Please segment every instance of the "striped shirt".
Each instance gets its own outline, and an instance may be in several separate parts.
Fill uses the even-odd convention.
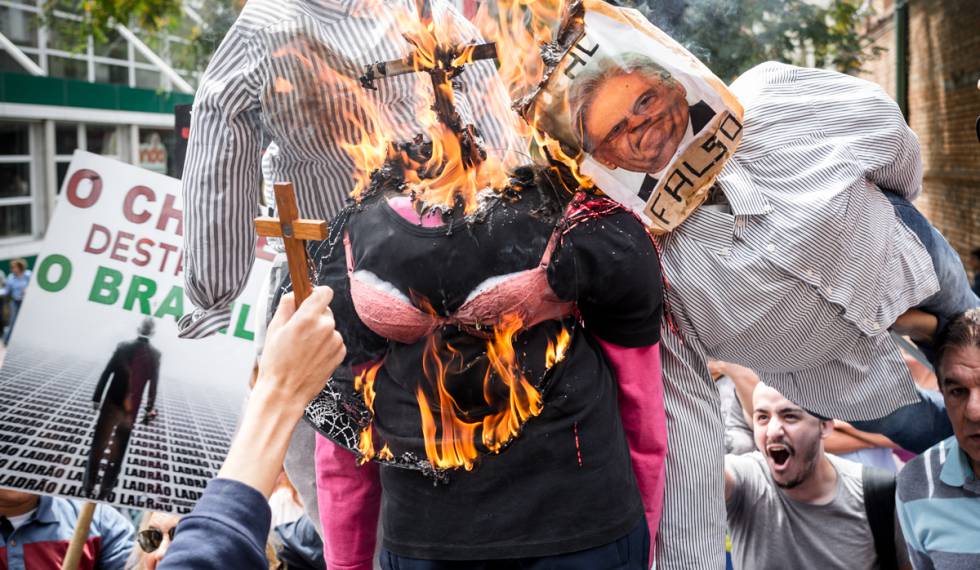
[[[658,570],[721,568],[724,562],[723,428],[718,393],[706,366],[708,357],[733,362],[755,369],[761,379],[801,406],[820,415],[848,420],[877,418],[918,400],[912,378],[887,330],[898,316],[939,289],[930,257],[918,239],[897,218],[881,187],[914,200],[921,188],[919,144],[894,103],[877,85],[830,71],[767,63],[749,70],[731,86],[745,108],[743,141],[718,178],[731,208],[701,207],[674,232],[661,238],[663,271],[670,284],[668,295],[679,336],[667,327],[663,330],[662,361],[668,428],[668,447],[665,509],[657,546]]]
[[[423,130],[417,119],[433,98],[428,77],[416,73],[375,81],[376,90],[362,89],[356,82],[367,64],[402,58],[414,49],[402,35],[395,18],[399,9],[414,10],[413,0],[250,0],[215,54],[201,82],[194,102],[183,185],[185,228],[185,286],[190,299],[198,308],[180,320],[180,337],[199,338],[212,334],[229,324],[230,305],[244,287],[253,262],[256,236],[252,221],[258,213],[262,186],[261,151],[263,133],[279,147],[276,155],[269,158],[267,173],[275,181],[293,181],[302,217],[330,219],[342,207],[354,186],[354,164],[340,143],[361,141],[354,124],[368,120],[356,100],[366,97],[379,109],[381,128],[392,140],[407,141]],[[489,151],[503,154],[519,146],[509,99],[492,61],[469,64],[456,83],[456,106],[464,122],[477,125]],[[444,0],[430,2],[434,18],[449,17],[460,44],[479,40],[477,29]],[[348,81],[336,81],[338,72]]]
[[[969,460],[953,436],[933,447],[907,464],[899,474],[896,507],[914,568],[918,570],[974,570],[980,567],[980,482],[972,470]]]

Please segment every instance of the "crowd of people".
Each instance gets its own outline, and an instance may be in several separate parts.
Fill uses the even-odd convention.
[[[580,72],[584,87],[567,87],[572,67],[550,75],[522,104],[529,125],[588,158],[604,181],[637,180],[635,196],[590,190],[560,162],[515,166],[498,192],[434,197],[427,145],[414,135],[427,127],[414,110],[418,77],[383,83],[340,81],[333,72],[356,60],[384,61],[404,47],[404,26],[391,3],[355,2],[322,10],[303,1],[251,0],[214,58],[195,101],[184,180],[187,293],[200,308],[180,319],[181,336],[204,337],[226,326],[254,253],[251,224],[262,132],[273,134],[267,177],[297,181],[305,216],[330,218],[330,237],[307,248],[317,287],[297,308],[288,276],[270,285],[260,304],[270,308],[254,385],[226,461],[191,513],[179,519],[149,514],[140,524],[133,562],[152,568],[326,567],[339,570],[561,569],[692,570],[721,567],[727,537],[734,568],[963,569],[980,567],[980,305],[957,254],[913,204],[923,182],[918,140],[893,101],[877,85],[827,70],[762,63],[727,87],[679,45],[635,15],[597,1],[566,21],[556,37],[578,66],[594,55],[599,68]],[[457,91],[438,119],[472,150],[467,169],[513,142],[504,88],[485,60],[433,83],[436,95]],[[377,121],[402,141],[345,207],[355,177],[342,138],[364,110],[353,103],[365,84],[375,89]],[[0,522],[9,561],[56,551],[66,537],[32,540],[28,530],[77,511],[68,500],[12,496]],[[89,558],[133,549],[134,533],[100,505],[90,538]],[[270,505],[285,462],[292,472],[309,517],[274,528]],[[464,40],[480,37],[446,2],[429,2],[416,17],[451,23]],[[599,57],[618,31],[587,44],[560,42],[616,29],[644,56]],[[570,113],[569,125],[534,113],[554,104]],[[304,414],[316,437],[295,443],[292,436]],[[671,211],[652,209],[660,198],[681,204]],[[470,137],[480,131],[487,153]]]
[[[10,272],[7,276],[0,270],[0,333],[4,346],[8,344],[28,286],[30,282],[32,273],[25,259],[19,258],[10,261]]]
[[[739,406],[730,413],[743,418],[729,421],[723,477],[734,568],[976,568],[980,563],[977,539],[980,498],[980,308],[954,318],[940,352],[937,371],[938,386],[954,435],[905,462],[890,452],[897,447],[810,413],[762,382],[750,370],[724,362],[713,363],[713,370],[737,386],[729,397]],[[346,351],[332,319],[329,288],[319,286],[299,310],[294,310],[291,295],[285,296],[269,328],[267,345],[255,386],[226,462],[191,514],[181,517],[163,513],[144,513],[135,532],[132,522],[109,505],[97,506],[82,557],[82,568],[326,568],[321,541],[309,517],[297,512],[291,521],[274,521],[269,499],[281,487],[283,462],[290,437],[306,403],[323,387],[323,370],[335,369]],[[0,551],[6,568],[42,569],[59,567],[79,516],[81,503],[66,499],[5,490],[0,491]],[[837,434],[846,434],[835,444],[838,450],[888,448],[890,465],[876,458],[855,462],[827,451]],[[737,443],[744,433],[751,435],[752,446]]]

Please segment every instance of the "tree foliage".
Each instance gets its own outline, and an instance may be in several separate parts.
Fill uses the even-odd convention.
[[[117,23],[127,25],[131,23],[148,32],[155,32],[178,20],[181,16],[181,8],[182,0],[48,0],[45,4],[45,20],[48,25],[57,29],[62,36],[76,40],[92,35],[97,42],[108,42]],[[54,18],[55,11],[82,17],[81,22]]]
[[[806,0],[635,0],[621,3],[635,6],[656,25],[683,44],[708,65],[722,79],[730,81],[749,68],[764,61],[774,60],[801,65],[831,66],[844,73],[854,73],[860,70],[863,62],[877,54],[878,50],[871,46],[872,39],[859,31],[867,15],[856,0],[831,0],[822,6]],[[808,62],[808,54],[812,54],[813,60]]]
[[[58,35],[62,43],[78,51],[85,51],[90,35],[97,47],[120,42],[115,30],[117,23],[128,26],[151,48],[161,54],[163,34],[170,34],[183,38],[187,43],[168,43],[169,59],[175,68],[202,72],[227,31],[236,19],[244,0],[50,0],[45,3],[43,17],[46,25]],[[184,8],[186,4],[199,17],[191,17]]]
[[[859,71],[863,62],[877,53],[869,38],[858,31],[867,14],[861,11],[859,0],[830,0],[818,5],[812,0],[619,0],[620,4],[635,6],[656,25],[686,46],[724,80],[731,80],[755,64],[770,60],[806,65],[810,53],[816,66],[832,66],[843,72],[853,73]],[[141,30],[141,37],[152,47],[157,48],[155,34],[162,32],[176,33],[190,42],[173,48],[169,56],[176,68],[202,71],[239,12],[243,0],[51,0],[47,3],[46,18],[63,38],[75,38],[80,50],[84,48],[88,35],[93,35],[97,44],[111,41],[116,23],[133,24]],[[51,18],[55,9],[83,16],[82,24]],[[186,3],[199,14],[202,24],[189,17],[181,8]]]

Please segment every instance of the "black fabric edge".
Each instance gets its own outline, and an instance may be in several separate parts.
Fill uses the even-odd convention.
[[[394,542],[385,536],[382,543],[384,548],[400,556],[429,560],[466,561],[485,560],[500,560],[543,557],[574,553],[609,544],[626,536],[639,524],[645,515],[643,505],[639,503],[628,511],[622,522],[612,527],[595,533],[567,538],[557,541],[528,544],[512,544],[504,543],[484,546],[403,544]]]

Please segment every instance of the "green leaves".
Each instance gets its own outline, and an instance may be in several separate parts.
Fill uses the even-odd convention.
[[[730,81],[754,65],[771,59],[799,65],[830,66],[847,73],[859,72],[863,62],[878,55],[881,49],[872,47],[872,38],[863,31],[873,15],[856,0],[832,0],[824,7],[807,0],[637,0],[624,2],[638,8],[655,24],[683,44],[703,61],[723,80]]]
[[[118,23],[128,26],[133,25],[146,32],[155,33],[180,19],[182,15],[181,0],[50,0],[44,4],[43,17],[46,25],[56,29],[63,39],[74,45],[76,50],[84,49],[87,39],[90,34],[97,43],[109,43],[111,34]],[[56,17],[60,14],[74,16],[69,18]]]

